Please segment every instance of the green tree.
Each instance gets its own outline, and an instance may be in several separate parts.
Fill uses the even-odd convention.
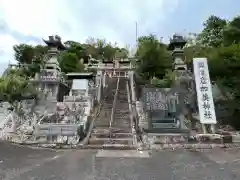
[[[9,102],[13,107],[15,107],[18,101],[25,99],[32,98],[36,98],[38,93],[37,92],[36,90],[29,82],[25,77],[19,75],[16,70],[16,73],[12,72],[8,74],[9,75],[3,78],[0,78],[0,99],[3,101]]]
[[[16,45],[13,47],[15,54],[15,60],[19,62],[17,63],[24,64],[31,64],[33,60],[34,56],[34,50],[33,46],[25,44],[18,44],[20,45]]]
[[[224,101],[224,105],[227,110],[229,114],[229,116],[226,123],[230,123],[234,127],[238,129],[240,129],[240,123],[239,119],[240,113],[240,74],[239,70],[240,66],[240,45],[238,44],[232,44],[232,45],[215,49],[215,53],[212,55],[210,60],[209,61],[209,68],[212,79],[216,81],[218,85],[227,99]]]
[[[68,52],[76,54],[79,60],[81,59],[88,60],[86,59],[87,57],[87,53],[85,49],[82,44],[78,43],[80,42],[70,41],[68,41],[64,43],[67,47],[68,48]]]
[[[16,45],[13,47],[15,54],[15,60],[18,62],[19,66],[26,75],[28,77],[33,77],[37,71],[38,73],[39,71],[41,66],[44,65],[45,61],[43,60],[45,60],[44,56],[45,56],[48,49],[48,47],[39,45],[35,46],[24,44],[18,44],[20,45]]]
[[[213,47],[217,47],[221,45],[224,42],[223,33],[225,26],[226,28],[227,22],[225,19],[222,19],[219,17],[212,15],[205,21],[203,25],[204,27],[202,31],[198,36],[198,40],[204,45]]]
[[[80,60],[75,53],[68,52],[64,52],[60,54],[59,60],[59,64],[61,69],[64,73],[75,72],[80,72],[84,71],[84,66],[80,61]]]
[[[239,44],[240,42],[240,16],[236,16],[238,17],[233,18],[233,20],[229,22],[225,29],[224,29],[223,33],[224,41],[224,45],[227,46],[231,45],[232,44]]]
[[[85,47],[87,53],[90,54],[91,54],[92,57],[96,59],[102,59],[111,60],[116,57],[117,58],[126,58],[128,54],[128,50],[125,48],[119,48],[116,43],[114,44],[113,44],[110,42],[108,42],[104,39],[96,39],[91,37],[86,40],[86,44],[82,45]]]
[[[30,64],[34,61],[38,61],[43,59],[44,53],[45,55],[48,49],[47,46],[42,46],[40,45],[34,46],[26,44],[20,44],[18,45],[14,45],[13,49],[14,51],[15,60],[20,64]]]
[[[160,78],[160,79],[164,77],[167,69],[171,68],[171,58],[170,54],[167,50],[166,45],[160,43],[158,39],[154,35],[150,35],[148,36],[144,36],[139,38],[138,41],[137,51],[135,56],[138,58],[140,62],[138,64],[137,71],[141,76],[143,78],[147,80],[149,80],[153,78],[154,77]]]
[[[116,48],[115,57],[118,58],[123,58],[123,59],[127,58],[129,53],[127,49],[125,48]]]

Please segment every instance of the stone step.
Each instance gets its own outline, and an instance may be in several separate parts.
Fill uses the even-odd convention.
[[[127,116],[128,118],[130,114],[114,114],[115,120],[116,118],[120,120],[126,118]]]
[[[129,114],[129,110],[128,109],[126,110],[121,109],[119,108],[120,109],[116,108],[115,117],[117,115],[121,116],[119,115],[128,115]]]
[[[123,127],[126,127],[126,125],[130,125],[130,120],[120,119],[121,118],[117,119],[119,118],[115,118],[114,122],[112,123],[113,127],[115,125],[119,126],[123,125]]]
[[[97,128],[102,128],[100,129],[105,128],[109,128],[109,120],[104,123],[104,122],[95,123],[94,127]]]
[[[119,118],[115,118],[113,124],[112,122],[112,126],[114,124],[122,125],[121,124],[125,126],[125,125],[130,124],[130,120],[126,120],[127,118],[126,116],[126,119]]]
[[[165,137],[161,136],[163,137],[159,137],[155,139],[154,144],[171,144],[186,143],[188,142],[188,138],[181,136],[175,136],[171,137],[167,136]]]
[[[111,130],[112,133],[131,133],[132,131],[132,129],[128,127],[118,127],[120,126],[115,127],[113,126]]]
[[[108,106],[103,105],[102,108],[102,110],[105,110],[112,109],[112,103],[110,107],[110,105]]]
[[[117,119],[117,122],[124,122],[129,121],[129,115],[123,115],[125,114],[121,115],[116,115],[118,116],[114,115],[114,121],[116,122]]]
[[[143,139],[148,139],[149,142],[151,142],[151,144],[169,144],[184,143],[188,143],[189,137],[187,134],[181,133],[161,133],[163,134],[155,133],[150,133],[148,134],[143,136]]]
[[[97,120],[95,120],[95,124],[98,123],[96,124],[103,122],[104,123],[108,122],[109,125],[110,117],[109,118],[110,114],[109,116],[101,115],[103,116],[99,116]]]
[[[129,111],[122,112],[116,111],[114,115],[117,116],[121,117],[122,116],[124,115],[127,116],[130,114]]]
[[[119,116],[121,115],[117,116],[113,116],[115,117],[114,120],[116,122],[129,122],[129,121],[128,118],[129,120],[129,115],[125,116],[127,115],[123,116],[125,115]]]
[[[112,126],[116,126],[114,125],[119,126],[124,125],[122,126],[125,127],[129,125],[130,125],[130,120],[119,119],[115,119],[115,120],[112,124]],[[121,127],[119,127],[119,128],[120,128]]]
[[[87,145],[82,148],[87,149],[97,149],[112,150],[134,150],[137,148],[133,145],[129,145],[119,144],[106,144],[102,145],[98,144],[89,144]]]
[[[131,138],[92,138],[92,136],[89,140],[89,144],[103,144],[101,145],[106,144],[120,144],[129,145],[133,144],[133,139]]]
[[[93,129],[92,128],[92,133],[109,133],[110,132],[109,127],[104,127],[106,128],[102,127],[98,127]]]
[[[129,127],[112,126],[110,129],[109,126],[105,126],[99,127],[100,126],[93,128],[92,133],[109,133],[111,131],[113,133],[131,133],[132,129]]]
[[[112,128],[127,129],[125,128],[129,129],[132,128],[130,126],[130,122],[114,122],[116,123],[112,123]]]
[[[144,129],[144,132],[147,133],[163,134],[168,133],[175,133],[179,134],[179,133],[188,135],[190,131],[191,130],[185,129],[181,129],[177,128],[173,129],[167,128],[163,129],[165,128],[150,128],[148,129]]]
[[[103,121],[102,123],[95,123],[93,127],[95,129],[109,129],[109,122],[106,122],[105,125]]]
[[[132,131],[130,127],[131,126],[124,126],[126,127],[120,126],[115,126],[117,125],[111,127],[115,129],[116,130],[111,130],[112,133],[131,133]]]
[[[130,115],[125,115],[119,116],[121,115],[116,116],[115,114],[114,118],[115,116],[114,121],[121,122],[128,122],[129,116]]]
[[[112,133],[111,136],[113,138],[127,138],[132,137],[132,133]],[[91,137],[98,138],[110,138],[110,133],[108,132],[109,133],[104,133],[94,132],[96,133],[92,133],[91,136]]]

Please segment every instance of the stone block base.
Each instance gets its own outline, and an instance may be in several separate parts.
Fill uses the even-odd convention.
[[[143,136],[143,142],[142,147],[145,149],[174,149],[178,148],[189,149],[206,149],[218,147],[222,148],[233,147],[240,147],[240,135],[234,134],[230,135],[230,134],[223,135],[219,134],[198,134],[190,136],[184,136],[180,134],[163,134],[149,135],[149,134]]]

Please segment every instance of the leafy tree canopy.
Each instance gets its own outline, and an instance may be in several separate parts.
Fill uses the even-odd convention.
[[[150,36],[143,36],[138,38],[138,43],[137,47],[136,56],[139,60],[139,65],[137,68],[137,72],[141,75],[143,79],[149,80],[153,78],[154,77],[163,78],[165,75],[167,69],[172,67],[171,66],[171,58],[170,54],[167,50],[167,46],[159,41],[156,36],[152,35],[148,35]]]

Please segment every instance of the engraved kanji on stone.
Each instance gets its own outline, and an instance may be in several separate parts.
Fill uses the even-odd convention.
[[[204,117],[207,119],[211,119],[212,118],[212,114],[211,111],[205,111],[204,113]]]
[[[202,96],[202,100],[205,101],[209,101],[210,99],[210,98],[207,93],[203,93]]]
[[[199,62],[198,65],[199,68],[204,68],[205,64],[203,62]]]
[[[152,96],[152,92],[147,92],[146,95],[146,102],[151,102],[152,98],[153,100]]]
[[[146,104],[146,108],[147,110],[151,110],[151,104],[147,102]]]
[[[207,79],[205,77],[201,77],[200,79],[200,83],[203,84],[207,84]]]
[[[201,86],[200,89],[201,92],[207,92],[208,91],[208,87],[206,86]]]
[[[199,73],[201,76],[205,76],[205,72],[202,68],[199,72]]]
[[[209,102],[205,101],[204,101],[202,106],[205,110],[209,110],[211,106],[210,106]]]

